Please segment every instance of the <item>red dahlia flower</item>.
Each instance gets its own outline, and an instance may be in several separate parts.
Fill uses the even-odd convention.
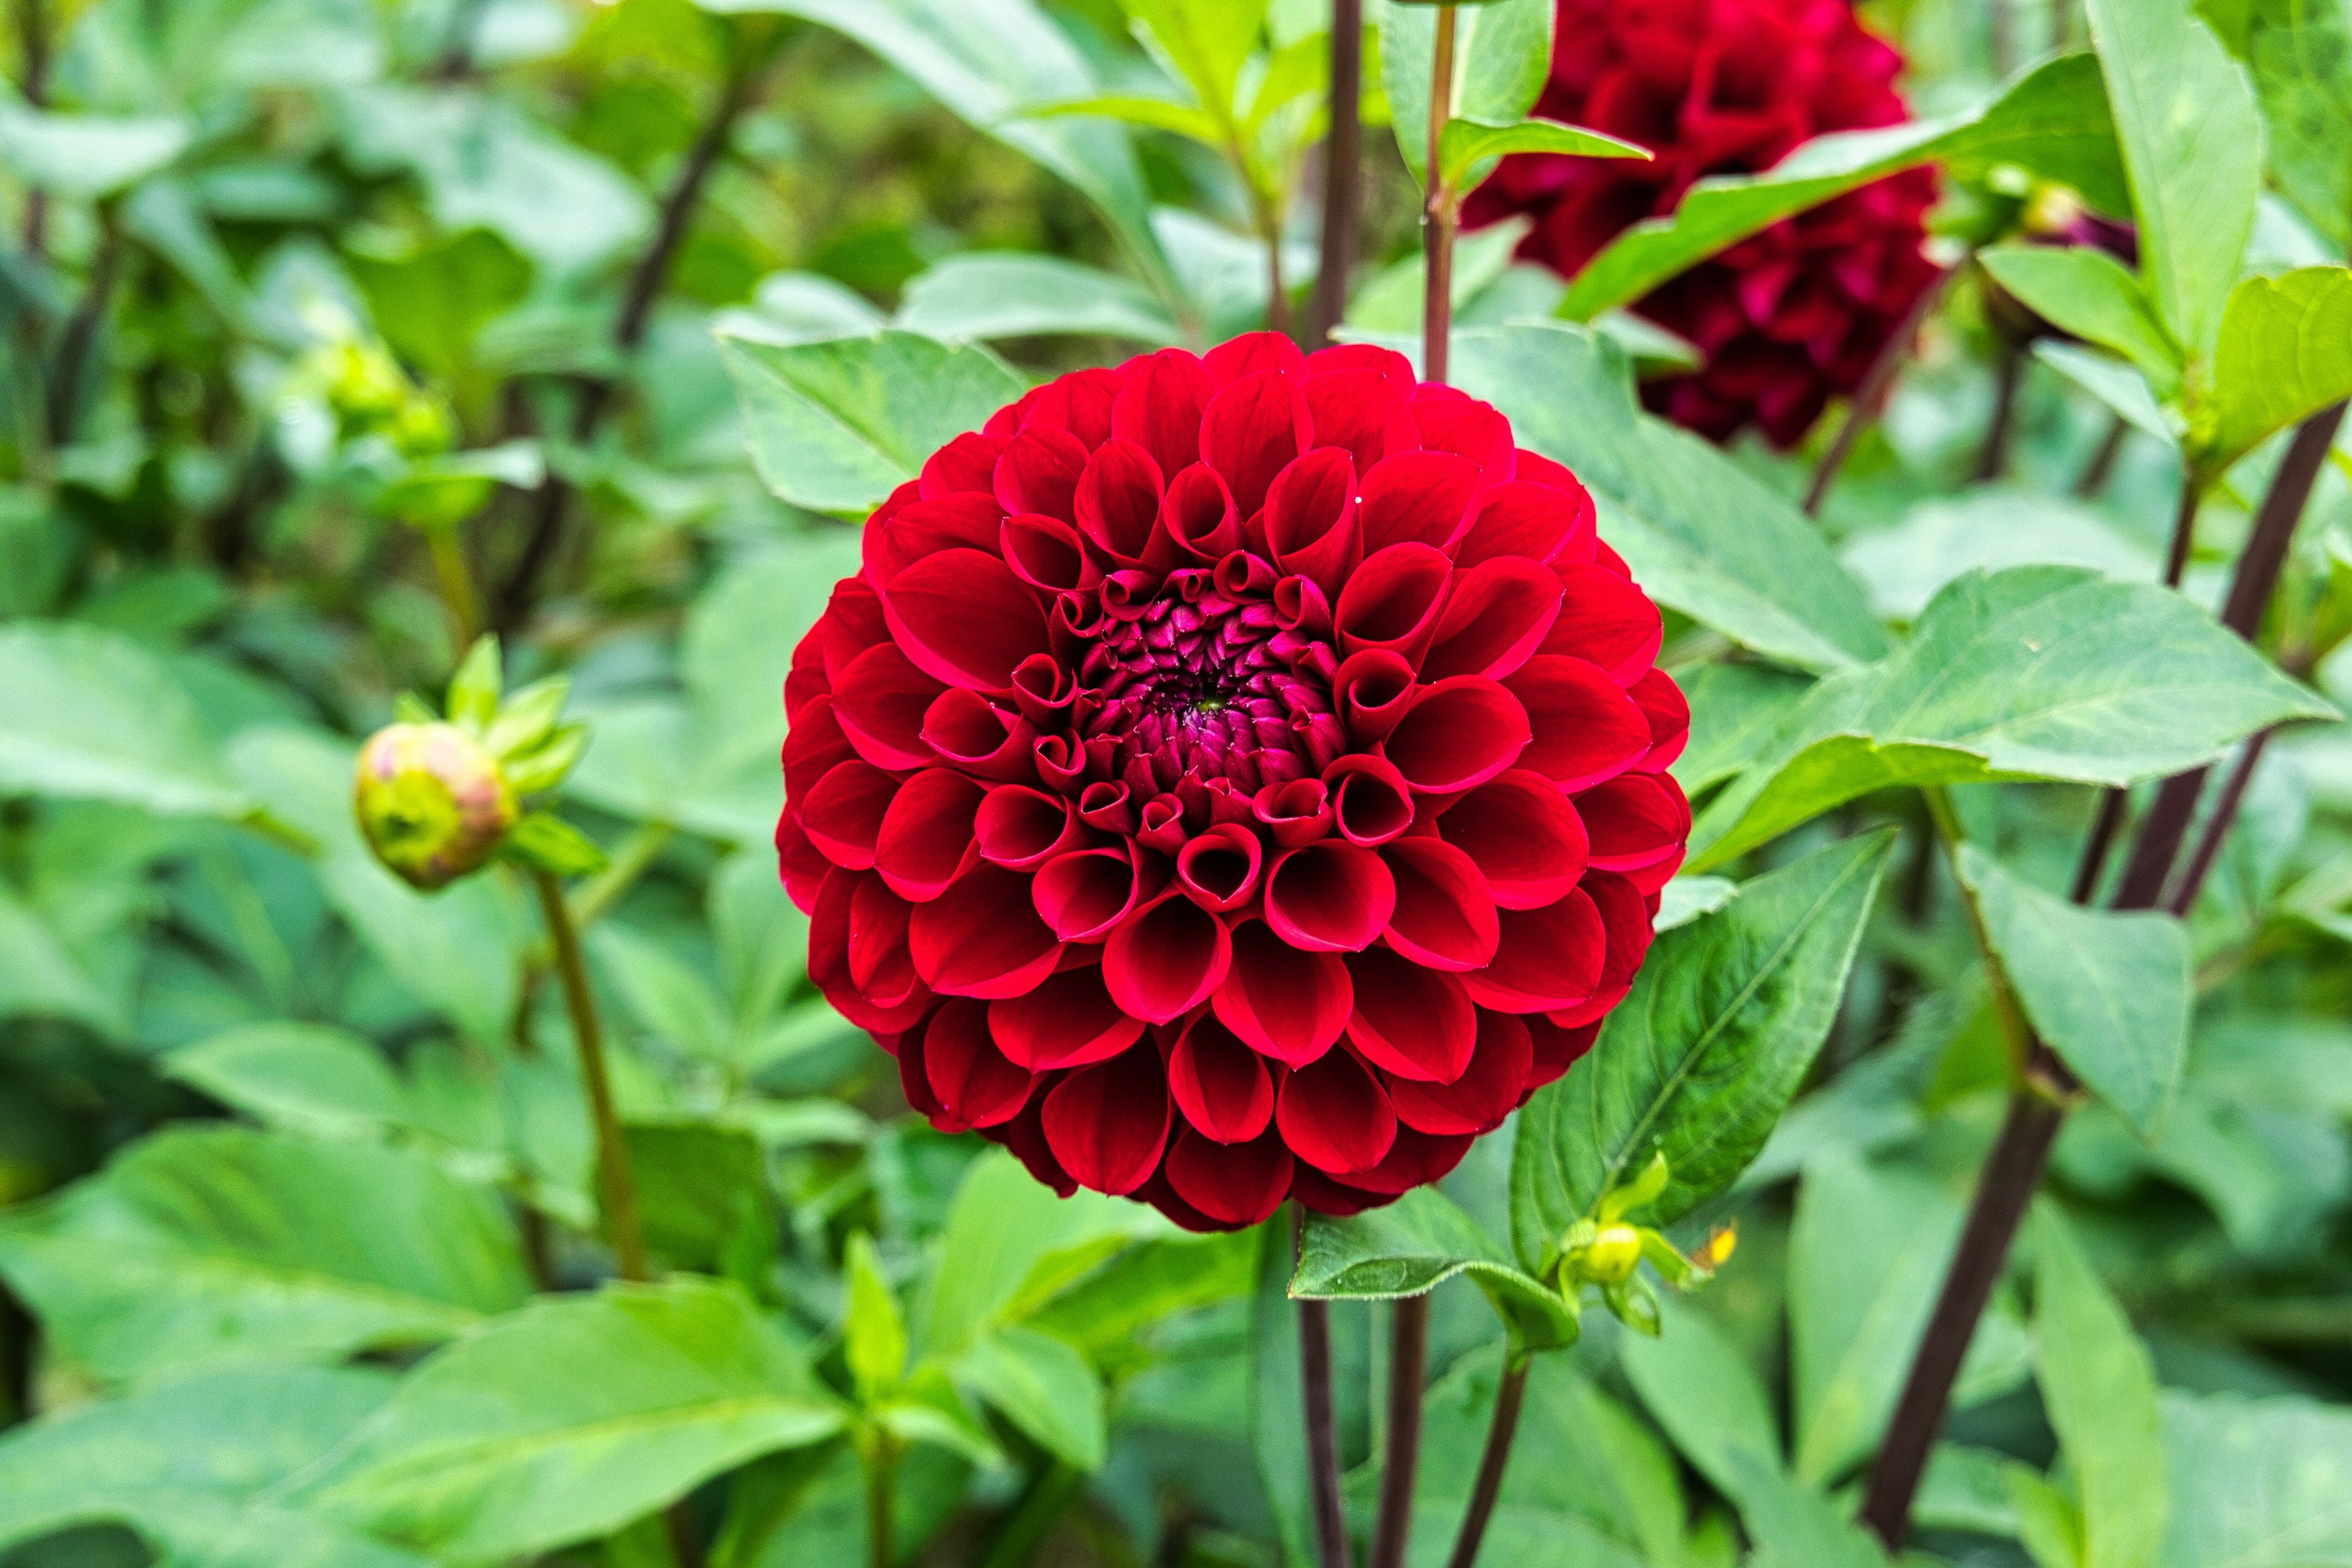
[[[1902,57],[1857,24],[1850,0],[1559,0],[1556,55],[1537,113],[1623,136],[1654,151],[1653,163],[1525,153],[1506,158],[1465,205],[1465,223],[1484,225],[1520,212],[1536,220],[1518,254],[1570,276],[1635,222],[1671,213],[1702,176],[1759,173],[1818,133],[1896,124],[1908,115],[1894,82]],[[1649,383],[1643,395],[1653,409],[1717,441],[1751,422],[1784,448],[1801,439],[1833,393],[1851,393],[1937,269],[1922,253],[1923,218],[1937,195],[1934,174],[1920,168],[1865,186],[1764,230],[1658,288],[1634,309],[1696,343],[1706,356],[1701,372]]]
[[[942,448],[866,522],[863,571],[842,583],[793,661],[780,853],[787,889],[812,918],[810,973],[835,1005],[896,1055],[908,1099],[942,1129],[984,1131],[1054,1186],[1135,1194],[1196,1229],[1255,1224],[1289,1194],[1323,1212],[1351,1213],[1431,1181],[1585,1049],[1646,953],[1658,890],[1680,862],[1691,817],[1667,767],[1685,741],[1688,708],[1654,659],[1661,616],[1595,531],[1591,500],[1566,468],[1516,447],[1503,416],[1367,345],[1302,354],[1280,335],[1256,334],[1198,357],[1175,349],[1052,381]]]

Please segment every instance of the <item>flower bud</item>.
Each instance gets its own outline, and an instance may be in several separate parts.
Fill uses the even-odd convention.
[[[1643,1234],[1636,1226],[1622,1224],[1601,1226],[1578,1259],[1578,1270],[1585,1279],[1604,1285],[1621,1284],[1632,1275],[1643,1254]]]
[[[361,750],[353,804],[358,825],[380,860],[405,881],[423,890],[435,890],[480,867],[494,854],[520,815],[516,791],[485,745],[457,726],[443,722],[402,722],[380,730]]]

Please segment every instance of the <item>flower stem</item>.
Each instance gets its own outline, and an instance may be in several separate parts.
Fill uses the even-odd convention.
[[[1402,1568],[1411,1528],[1421,1436],[1431,1297],[1426,1293],[1395,1300],[1391,1310],[1391,1336],[1386,1450],[1380,1504],[1368,1568]]]
[[[1496,1500],[1521,1412],[1531,1362],[1524,1356],[1514,1356],[1507,1362],[1498,1386],[1496,1401],[1471,1497],[1447,1568],[1474,1568],[1486,1530]]]
[[[2073,486],[2074,494],[2084,499],[2094,499],[2105,490],[2130,429],[2128,423],[2118,414],[2111,416],[2108,429]]]
[[[1999,479],[2006,468],[2027,352],[2024,342],[2004,336],[1997,367],[1993,409],[1973,477],[1975,482],[1985,483]]]
[[[1328,129],[1324,149],[1324,181],[1319,268],[1310,310],[1307,347],[1323,347],[1344,315],[1351,266],[1356,250],[1360,203],[1360,100],[1362,71],[1362,0],[1334,0],[1329,47]]]
[[[1307,1298],[1297,1301],[1302,1406],[1307,1452],[1313,1513],[1320,1568],[1350,1568],[1334,1410],[1328,1302]],[[1293,1205],[1293,1257],[1304,1230],[1304,1209]]]
[[[575,1039],[593,1124],[603,1200],[623,1279],[637,1282],[649,1279],[636,1191],[613,1099],[605,1062],[600,1022],[588,979],[577,931],[559,880],[551,873],[535,869],[532,875],[552,942]]]
[[[890,1434],[875,1427],[868,1441],[860,1445],[866,1484],[866,1514],[868,1568],[890,1568],[896,1560],[892,1500],[898,1447]]]
[[[1453,253],[1458,217],[1458,200],[1443,177],[1441,163],[1442,132],[1452,114],[1457,7],[1448,3],[1437,7],[1425,151],[1424,246],[1425,249],[1423,374],[1425,380],[1441,383],[1448,379]]]
[[[2044,1042],[2036,1040],[2002,1129],[1987,1160],[1953,1259],[1871,1472],[1861,1519],[1893,1552],[1903,1545],[1914,1498],[1979,1319],[2006,1266],[2008,1254],[2080,1082]],[[2233,817],[2260,751],[2261,736],[2247,745],[2187,870],[2168,897],[2161,897],[2208,771],[2202,768],[2168,779],[2142,826],[2132,860],[2111,907],[2123,910],[2163,907],[2177,914],[2191,906]],[[2252,533],[2234,570],[2222,617],[2229,628],[2251,641],[2271,598],[2293,536],[2345,413],[2340,404],[2310,416],[2299,429],[2259,509]],[[2114,830],[2107,805],[2120,816],[2119,792],[2105,803],[2074,885],[2077,901],[2086,901],[2098,882],[2097,862]],[[2175,530],[2175,557],[2186,560],[2185,540],[2193,530],[2198,486],[2186,484]]]
[[[1830,489],[1860,438],[1880,415],[1897,369],[1907,356],[1921,327],[1965,262],[1965,258],[1946,268],[1922,290],[1903,321],[1885,342],[1849,402],[1845,418],[1816,469],[1801,509],[1808,516],[1817,516]]]

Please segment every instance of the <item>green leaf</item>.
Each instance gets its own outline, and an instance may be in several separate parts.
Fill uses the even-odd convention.
[[[1223,131],[1214,117],[1199,108],[1160,98],[1130,94],[1111,94],[1056,102],[1027,110],[1033,118],[1090,117],[1180,135],[1223,153],[1226,145]]]
[[[1278,1223],[1260,1226],[1251,1233],[1259,1242],[1255,1288],[1251,1300],[1248,1348],[1249,1397],[1247,1436],[1257,1475],[1273,1519],[1283,1563],[1301,1565],[1316,1562],[1311,1486],[1306,1454],[1299,1341],[1299,1307],[1286,1290],[1292,1269],[1290,1241]]]
[[[96,200],[134,184],[173,163],[192,141],[192,127],[181,119],[154,116],[121,117],[49,112],[29,107],[12,92],[0,97],[0,163],[26,184],[69,200]]]
[[[422,1559],[285,1506],[268,1494],[351,1438],[383,1405],[394,1384],[383,1373],[302,1367],[261,1367],[201,1374],[123,1399],[80,1405],[0,1437],[0,1548],[79,1524],[105,1521],[125,1523],[178,1568],[424,1568]]]
[[[2256,277],[2244,279],[2230,293],[2214,356],[2211,395],[2213,432],[2203,455],[2208,471],[2217,475],[2269,437],[2352,395],[2352,270],[2331,267],[2300,268],[2275,279]]]
[[[724,12],[778,12],[822,24],[852,37],[910,78],[965,123],[1010,145],[1070,184],[1093,204],[1148,276],[1165,284],[1172,274],[1151,226],[1147,185],[1128,137],[1115,126],[1097,121],[1029,118],[1025,106],[1094,97],[1097,83],[1084,57],[1034,0],[961,0],[945,6],[925,0],[700,0],[708,9]]]
[[[1732,1497],[1746,1475],[1732,1458],[1740,1450],[1777,1465],[1780,1443],[1774,1406],[1755,1370],[1709,1315],[1666,1292],[1658,1300],[1664,1327],[1660,1336],[1625,1335],[1619,1341],[1621,1364],[1644,1407],[1694,1467],[1720,1490]]]
[[[1734,1494],[1743,1501],[1742,1520],[1756,1547],[1748,1568],[1885,1568],[1889,1560],[1876,1540],[1847,1519],[1843,1510],[1827,1497],[1752,1453],[1742,1449],[1734,1451],[1729,1461],[1738,1477]]]
[[[2035,1233],[2036,1366],[2045,1410],[2074,1477],[2085,1537],[2079,1568],[2147,1568],[2163,1540],[2169,1494],[2154,1367],[2120,1308],[2095,1274],[2055,1208],[2045,1206],[2038,1212]]]
[[[1987,937],[2036,1033],[2108,1104],[2146,1136],[2152,1133],[2174,1095],[2187,1056],[2191,986],[2190,949],[2183,924],[2167,914],[2089,910],[2021,881],[1972,845],[1960,847],[1959,874],[1974,892]]]
[[[131,1379],[226,1361],[324,1359],[367,1349],[434,1343],[520,1303],[528,1289],[511,1225],[499,1202],[414,1152],[354,1143],[324,1143],[234,1127],[163,1131],[131,1148],[105,1170],[42,1205],[0,1219],[0,1271],[40,1315],[58,1352],[105,1379]]]
[[[1767,657],[1814,669],[1835,668],[1875,658],[1886,648],[1885,636],[1814,527],[1784,499],[1758,481],[1708,442],[1638,412],[1622,352],[1586,330],[1559,322],[1460,330],[1452,338],[1452,380],[1471,395],[1490,401],[1509,418],[1518,442],[1570,467],[1597,498],[1601,535],[1623,556],[1650,596]]]
[[[1651,151],[1636,143],[1544,118],[1496,123],[1466,117],[1450,120],[1440,133],[1441,180],[1448,188],[1461,188],[1470,182],[1465,178],[1481,162],[1512,153],[1550,153],[1602,158],[1651,159]]]
[[[2086,12],[2113,110],[2116,136],[2138,226],[2142,271],[2158,313],[2192,363],[2202,361],[2211,345],[2252,226],[2263,171],[2263,129],[2249,80],[2210,30],[2180,0],[2086,0]]]
[[[1686,793],[1696,796],[1712,785],[1746,769],[1785,723],[1814,682],[1807,676],[1769,666],[1738,660],[1719,660],[1677,677],[1692,710],[1692,728],[1686,747],[1671,770]]]
[[[1906,646],[1877,665],[1823,679],[1759,762],[1706,808],[1694,829],[1689,871],[1706,871],[1843,802],[1887,786],[2041,778],[2121,785],[2210,763],[2238,739],[2286,719],[2338,716],[2177,593],[2152,585],[2112,583],[2074,568],[2031,567],[1957,578],[1923,612]]]
[[[1203,107],[1218,121],[1230,123],[1235,115],[1237,80],[1263,35],[1267,9],[1266,0],[1121,0],[1132,22],[1145,29],[1197,96]]]
[[[1587,264],[1572,284],[1560,313],[1573,320],[1589,320],[1607,307],[1629,304],[1690,267],[1780,220],[1903,169],[1935,161],[1982,165],[2008,163],[2074,185],[2105,211],[2122,210],[2122,183],[2115,172],[2115,136],[2096,67],[2087,54],[2055,58],[2029,71],[1979,110],[1873,130],[1832,133],[1808,142],[1760,175],[1709,177],[1693,187],[1672,216],[1637,223]]]
[[[2249,66],[2269,133],[2270,169],[2278,185],[2303,216],[2327,235],[2340,252],[2352,247],[2352,163],[2342,153],[2352,135],[2352,20],[2339,4],[2308,4],[2302,0],[2240,0],[2237,36],[2208,6],[2203,13],[2224,36],[2223,41]]]
[[[1148,1240],[1126,1250],[1028,1314],[1025,1321],[1077,1345],[1095,1364],[1114,1374],[1123,1363],[1148,1363],[1159,1358],[1149,1339],[1153,1326],[1171,1314],[1251,1294],[1259,1250],[1255,1233],[1240,1232]]]
[[[2206,1396],[2168,1391],[2161,1402],[2164,1444],[2171,1489],[2171,1522],[2158,1561],[2161,1568],[2310,1568],[2352,1562],[2352,1412],[2297,1397],[2251,1399],[2229,1394]]]
[[[1506,1248],[1486,1236],[1473,1219],[1433,1187],[1411,1190],[1394,1204],[1342,1219],[1312,1213],[1307,1217],[1299,1263],[1289,1288],[1293,1296],[1309,1299],[1388,1299],[1425,1293],[1456,1275],[1465,1275],[1484,1292],[1508,1331],[1516,1352],[1565,1348],[1579,1338],[1579,1319],[1556,1290],[1518,1269]]]
[[[499,847],[499,857],[562,879],[594,874],[605,868],[609,862],[605,853],[593,839],[551,811],[531,812],[520,818]]]
[[[82,1023],[101,1036],[122,1037],[131,1033],[131,1018],[121,998],[95,981],[37,913],[9,892],[0,889],[0,1018],[43,1017]]]
[[[1816,1156],[1804,1169],[1789,1242],[1787,1282],[1794,1473],[1811,1485],[1832,1485],[1874,1451],[1883,1435],[1953,1256],[1964,1216],[1959,1197],[1906,1164],[1869,1161],[1849,1148],[1832,1148]],[[2029,1342],[2010,1302],[1998,1297],[1979,1323],[1954,1389],[1953,1407],[1962,1409],[2021,1383],[2028,1373]]]
[[[708,1062],[724,1062],[735,1035],[722,1002],[704,974],[663,946],[616,919],[602,922],[589,932],[587,943],[600,973],[614,985],[630,1016],[653,1035],[676,1048]]]
[[[532,265],[520,252],[489,228],[472,228],[394,256],[353,251],[347,263],[367,299],[370,313],[386,342],[408,362],[428,374],[449,378],[472,363],[476,336],[488,321],[521,300],[531,282]]]
[[[1105,1460],[1108,1442],[1103,1389],[1099,1379],[1076,1348],[1054,1335],[1019,1324],[999,1324],[978,1336],[956,1357],[952,1370],[958,1381],[967,1384],[1013,1424],[1056,1457],[1084,1470],[1099,1470]]]
[[[2075,336],[2108,347],[2130,360],[2147,375],[2158,398],[2168,399],[2178,394],[2182,368],[2181,352],[2156,314],[2136,275],[2105,252],[2085,246],[2066,247],[2021,245],[1995,246],[1979,253],[1978,260],[2000,286],[2042,317]]]
[[[944,260],[909,281],[894,323],[898,329],[950,342],[1033,336],[1094,334],[1136,341],[1157,348],[1179,342],[1184,335],[1157,298],[1148,289],[1128,279],[1055,257],[1007,252],[967,254]]]
[[[2034,357],[2097,399],[2136,429],[2151,436],[2168,447],[2179,447],[2181,435],[2156,400],[2145,379],[2136,369],[2111,355],[2079,343],[2044,338],[2032,346]]]
[[[722,338],[721,348],[751,428],[751,454],[761,477],[780,498],[810,510],[854,516],[870,511],[898,485],[915,477],[925,458],[956,435],[977,428],[1025,389],[1021,379],[992,353],[978,346],[949,346],[907,331],[889,330],[866,337],[787,346]]]
[[[1603,1194],[1661,1153],[1672,1171],[1667,1191],[1649,1210],[1649,1224],[1664,1226],[1728,1184],[1760,1148],[1826,1038],[1893,837],[1882,833],[1850,839],[1747,884],[1729,905],[1658,937],[1630,995],[1612,1012],[1590,1058],[1576,1071],[1538,1091],[1519,1114],[1511,1178],[1513,1244],[1523,1267],[1540,1276],[1567,1226],[1591,1214]]]
[[[295,1495],[305,1507],[419,1549],[467,1561],[522,1556],[603,1535],[671,1501],[705,1479],[761,1455],[818,1443],[843,1429],[843,1412],[740,1291],[707,1280],[682,1279],[658,1286],[614,1286],[595,1295],[541,1301],[434,1355],[409,1376],[366,1434]]]
[[[883,1274],[870,1237],[860,1231],[850,1237],[845,1255],[846,1283],[844,1333],[845,1353],[860,1401],[870,1405],[898,1386],[907,1369],[908,1343],[906,1324],[892,1289]]]
[[[194,704],[162,658],[125,635],[58,621],[0,626],[0,689],[8,692],[9,721],[0,728],[0,791],[110,801],[162,815],[243,819],[257,811],[257,802],[230,774]]]
[[[331,1136],[374,1133],[408,1123],[414,1115],[405,1086],[373,1044],[341,1028],[288,1020],[238,1026],[173,1051],[162,1061],[166,1074],[268,1125],[291,1131]]]
[[[2095,507],[2025,488],[2007,485],[1969,489],[1956,497],[1921,501],[1894,527],[1869,531],[1853,538],[1842,551],[1842,563],[1866,588],[1874,612],[1889,620],[1913,622],[1946,584],[1970,571],[1996,571],[2030,564],[2058,564],[2088,567],[2116,579],[2152,581],[2158,575],[2156,558],[2145,545],[2121,532]]]
[[[1455,19],[1454,117],[1495,125],[1513,123],[1524,118],[1538,98],[1550,63],[1554,11],[1547,0],[1501,0],[1497,3],[1458,7]],[[1424,180],[1436,23],[1434,6],[1381,0],[1376,13],[1380,32],[1380,65],[1399,153],[1416,180]]]
[[[677,1120],[626,1122],[624,1131],[627,1155],[637,1183],[646,1237],[650,1248],[671,1266],[719,1274],[756,1293],[767,1288],[777,1248],[778,1218],[769,1192],[765,1150],[748,1129],[706,1121]]]

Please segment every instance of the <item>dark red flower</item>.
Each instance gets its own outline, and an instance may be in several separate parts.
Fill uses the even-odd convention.
[[[1173,350],[1055,380],[942,448],[866,522],[864,562],[796,651],[787,686],[786,807],[776,836],[786,887],[812,920],[810,973],[836,1007],[895,1054],[908,1100],[943,1130],[981,1129],[1056,1187],[1135,1194],[1195,1228],[1253,1225],[1290,1194],[1324,1212],[1354,1212],[1444,1174],[1469,1145],[1582,1053],[1645,955],[1659,889],[1681,862],[1690,813],[1666,768],[1684,745],[1689,711],[1655,658],[1661,616],[1595,531],[1592,500],[1566,468],[1515,446],[1503,416],[1371,346],[1331,348],[1307,359],[1284,337],[1260,333],[1198,357]]]
[[[1559,0],[1556,56],[1537,113],[1628,138],[1655,152],[1653,163],[1522,153],[1507,158],[1465,204],[1465,223],[1485,224],[1523,212],[1536,221],[1518,252],[1569,277],[1635,222],[1671,213],[1702,176],[1761,173],[1814,135],[1898,123],[1908,112],[1894,84],[1902,57],[1858,25],[1850,0]],[[1768,228],[1659,287],[1634,309],[1696,344],[1706,357],[1700,373],[1650,382],[1643,394],[1652,409],[1718,441],[1751,422],[1782,447],[1800,440],[1833,393],[1851,393],[1937,269],[1922,253],[1923,218],[1936,198],[1935,175],[1920,168],[1868,185]]]

